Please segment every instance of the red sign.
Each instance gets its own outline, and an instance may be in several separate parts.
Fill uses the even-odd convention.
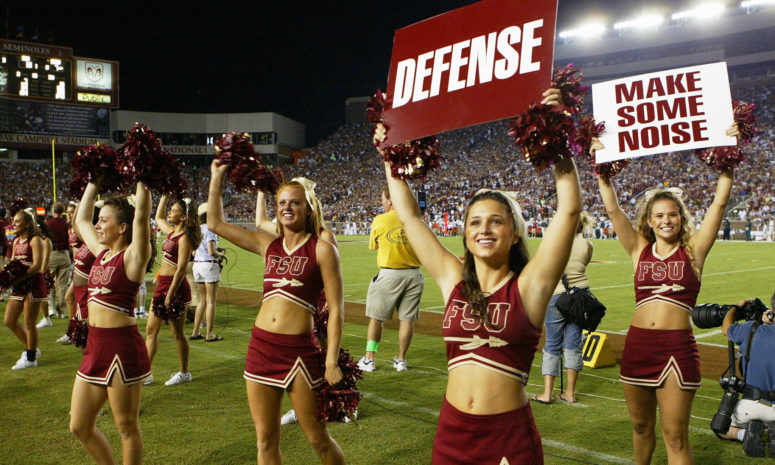
[[[542,92],[549,87],[551,81],[557,0],[536,1],[518,0],[484,0],[423,21],[396,31],[388,81],[388,96],[392,101],[385,110],[384,121],[388,129],[386,144],[391,145],[442,132],[514,116],[525,110],[530,103],[540,101]]]

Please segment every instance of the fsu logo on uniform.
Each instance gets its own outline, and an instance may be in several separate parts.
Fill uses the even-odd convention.
[[[457,299],[453,299],[451,305],[447,308],[443,322],[443,328],[450,328],[454,319],[456,319],[460,312],[460,319],[459,323],[462,329],[466,331],[475,331],[479,329],[482,324],[482,319],[474,315],[472,307],[469,303]],[[508,315],[511,309],[511,305],[506,302],[496,302],[487,304],[487,310],[491,323],[491,327],[486,328],[489,333],[497,333],[501,332],[506,328],[506,324],[508,320]]]
[[[104,76],[103,63],[99,63],[85,62],[85,70],[87,78],[94,82],[98,82],[102,80]]]
[[[269,274],[276,268],[274,272],[278,275],[291,274],[289,275],[297,276],[301,275],[304,271],[305,266],[309,259],[308,257],[293,256],[293,257],[288,256],[282,257],[275,255],[268,255],[266,262],[266,267],[265,274]]]

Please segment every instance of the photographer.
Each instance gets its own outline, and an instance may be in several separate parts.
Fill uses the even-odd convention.
[[[741,370],[746,382],[742,392],[743,398],[737,402],[732,417],[732,425],[727,433],[719,436],[723,438],[743,441],[746,455],[764,457],[766,446],[761,437],[769,427],[769,435],[771,439],[770,456],[775,456],[775,401],[775,359],[772,355],[775,351],[775,328],[772,311],[765,311],[761,317],[761,325],[756,321],[746,321],[739,324],[735,322],[741,318],[740,311],[749,301],[742,301],[732,307],[725,316],[722,327],[723,334],[740,347],[740,351],[742,355]],[[771,305],[775,306],[775,293],[772,294]],[[757,324],[758,328],[752,330],[753,324]]]

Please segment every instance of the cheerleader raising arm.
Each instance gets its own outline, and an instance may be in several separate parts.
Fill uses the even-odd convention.
[[[222,189],[223,177],[230,167],[215,160],[211,163],[211,178],[209,187],[207,217],[207,225],[209,230],[244,249],[263,256],[271,242],[278,236],[262,231],[250,231],[235,225],[225,222],[222,201]]]
[[[648,240],[637,232],[620,206],[618,200],[615,190],[610,180],[599,176],[598,181],[600,193],[608,216],[612,223],[616,232],[617,237],[634,264],[638,262],[639,255],[642,249],[648,245]]]
[[[459,258],[445,247],[441,243],[421,217],[419,206],[406,181],[392,178],[390,165],[386,161],[384,165],[391,201],[402,224],[407,237],[420,262],[441,289],[443,298],[445,302],[458,282],[462,279],[462,264]]]
[[[142,282],[145,278],[147,265],[152,253],[150,239],[150,224],[149,220],[151,212],[151,198],[150,191],[141,180],[137,182],[135,197],[135,209],[132,229],[131,242],[127,248],[124,258],[124,264],[127,276],[131,280],[137,282]],[[89,208],[84,208],[84,212],[93,212],[93,205]]]
[[[74,228],[88,249],[96,255],[104,248],[99,242],[94,224],[92,222],[95,202],[99,188],[100,180],[98,179],[96,184],[92,183],[88,183],[75,214]]]
[[[567,263],[581,210],[580,184],[575,164],[572,159],[565,159],[554,166],[557,196],[557,210],[534,256],[528,263],[520,275],[519,288],[525,310],[532,324],[539,328],[543,325],[549,301],[559,281]]]
[[[720,174],[717,184],[716,191],[712,203],[708,208],[698,232],[690,238],[688,243],[692,250],[694,258],[693,263],[697,270],[701,271],[708,253],[715,242],[729,199],[732,187],[733,179],[733,169],[731,168]]]
[[[263,231],[277,236],[277,226],[268,217],[266,205],[266,195],[264,191],[259,190],[257,194],[256,207],[256,215],[255,224],[257,228]]]

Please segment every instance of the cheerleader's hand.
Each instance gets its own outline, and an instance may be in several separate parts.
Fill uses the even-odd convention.
[[[336,385],[338,383],[343,379],[343,375],[341,370],[337,364],[333,366],[326,366],[325,377],[326,381],[332,386]]]
[[[169,309],[171,304],[171,294],[169,293],[166,294],[164,301],[164,306]]]
[[[596,150],[604,149],[604,145],[602,144],[598,138],[594,137],[593,139],[592,137],[592,142],[590,148],[590,153],[594,156],[596,152]]]
[[[386,132],[387,130],[383,123],[378,123],[375,127],[374,133],[372,139],[373,144],[377,147],[377,150],[381,155],[384,151],[378,147],[380,143],[384,142],[386,138]]]
[[[543,92],[542,96],[544,97],[540,104],[543,104],[553,106],[557,106],[564,105],[562,98],[562,94],[559,88],[550,88]]]
[[[211,178],[223,179],[224,174],[229,170],[229,166],[225,164],[221,164],[218,159],[214,159],[211,165]]]
[[[726,130],[725,134],[728,136],[735,137],[739,140],[740,134],[738,124],[739,123],[735,122]]]

